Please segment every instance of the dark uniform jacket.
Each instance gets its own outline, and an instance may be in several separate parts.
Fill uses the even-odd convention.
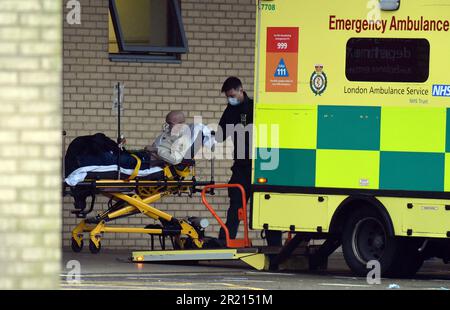
[[[233,157],[234,161],[233,167],[251,167],[251,153],[252,143],[251,145],[253,122],[253,101],[244,91],[244,102],[237,106],[228,105],[225,110],[219,122],[219,126],[222,131],[222,135],[218,134],[217,139],[218,142],[224,142],[230,135],[234,145],[234,153]],[[244,134],[238,134],[237,130],[227,130],[227,124],[232,124],[234,126],[241,124],[246,129]],[[238,137],[242,138],[245,136],[245,142],[238,143]],[[245,150],[238,150],[238,147],[242,148],[245,144]],[[244,155],[244,158],[238,158],[239,154]]]

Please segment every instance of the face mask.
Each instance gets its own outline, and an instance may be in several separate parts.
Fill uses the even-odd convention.
[[[236,106],[240,104],[240,103],[239,99],[232,97],[228,97],[228,103],[233,106]]]

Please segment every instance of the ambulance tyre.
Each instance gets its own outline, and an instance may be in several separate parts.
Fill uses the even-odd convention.
[[[83,245],[83,240],[81,240],[81,244],[79,246],[77,242],[73,237],[71,240],[71,247],[73,251],[73,252],[78,253],[82,251],[83,247],[84,243]]]
[[[399,240],[399,246],[401,250],[401,256],[395,262],[390,269],[390,271],[387,276],[399,278],[409,278],[415,275],[419,271],[422,266],[424,262],[425,258],[424,254],[419,252],[418,249],[422,246],[423,240],[416,238],[404,238]]]
[[[371,261],[378,261],[380,264],[380,270],[381,276],[388,276],[392,274],[391,269],[398,266],[403,256],[401,252],[400,240],[394,237],[389,236],[386,222],[376,209],[372,207],[362,207],[349,215],[345,224],[342,236],[342,250],[347,264],[354,274],[365,278],[374,267],[367,264]]]

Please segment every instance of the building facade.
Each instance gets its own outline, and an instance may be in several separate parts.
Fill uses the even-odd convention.
[[[81,0],[81,17],[80,24],[63,23],[63,129],[66,133],[64,140],[65,148],[75,137],[102,132],[113,139],[117,138],[117,117],[112,108],[113,85],[121,81],[125,86],[122,131],[127,140],[127,146],[131,149],[142,148],[150,143],[161,131],[165,116],[170,110],[183,110],[188,117],[188,122],[193,122],[194,116],[201,116],[204,124],[217,124],[226,106],[226,100],[220,92],[223,81],[229,76],[240,76],[248,95],[253,96],[255,22],[256,0],[180,0],[180,10],[189,52],[178,55],[175,61],[157,61],[150,59],[112,59],[112,52],[117,52],[117,42],[114,38],[114,24],[111,19],[108,0]],[[177,217],[194,216],[205,217],[216,223],[198,197],[170,197],[155,205]],[[149,246],[149,237],[138,234],[107,234],[102,240],[102,248],[107,249],[141,249]],[[65,196],[63,205],[62,228],[63,246],[70,246],[70,233],[78,221],[70,212],[73,208],[72,199]],[[226,159],[216,160],[216,182],[228,182],[232,161]],[[227,193],[220,191],[210,200],[224,219],[228,206]],[[143,216],[117,220],[118,224],[142,227],[150,223]],[[202,180],[209,177],[209,161],[199,158],[197,173]],[[217,236],[219,228],[217,224],[207,229],[207,235]],[[132,34],[140,30],[133,22],[128,30]],[[99,199],[96,210],[106,207],[106,201]],[[121,20],[125,38],[127,36],[124,21]],[[259,239],[259,233],[254,232],[252,237]],[[225,153],[230,154],[231,150],[224,146]],[[65,5],[64,11],[67,15],[70,10]],[[140,19],[136,15],[136,24]],[[117,7],[122,4],[117,0]]]

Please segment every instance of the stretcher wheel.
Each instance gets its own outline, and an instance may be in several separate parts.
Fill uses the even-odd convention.
[[[92,240],[90,240],[89,243],[89,249],[92,254],[96,254],[100,252],[101,248],[101,244],[99,241],[99,245],[98,248]]]
[[[81,245],[79,246],[77,242],[73,237],[71,240],[71,247],[73,251],[73,252],[78,253],[82,251],[83,247],[84,243],[83,245],[83,240],[81,240]]]

